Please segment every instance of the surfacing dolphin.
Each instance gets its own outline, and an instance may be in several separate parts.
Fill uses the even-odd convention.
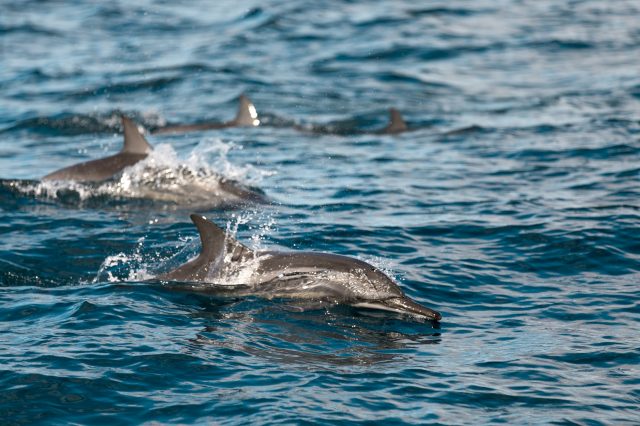
[[[253,203],[269,203],[268,198],[260,191],[214,173],[196,172],[178,166],[175,170],[152,169],[144,172],[146,177],[140,182],[138,187],[128,188],[124,191],[116,190],[117,194],[127,193],[135,197],[175,203],[179,205],[218,207],[229,207]],[[43,177],[43,181],[73,181],[85,183],[107,182],[116,178],[128,167],[133,166],[148,157],[153,149],[138,129],[137,125],[123,114],[122,121],[124,132],[124,145],[121,151],[114,155],[73,165],[51,173]]]
[[[153,130],[152,134],[173,133],[183,133],[188,132],[227,128],[232,127],[255,127],[260,125],[260,121],[255,106],[244,93],[239,99],[239,106],[236,116],[233,120],[225,122],[218,122],[212,123],[210,122],[191,124],[170,125]]]
[[[412,130],[408,127],[401,114],[396,108],[389,108],[389,120],[386,126],[380,129],[374,130],[367,130],[355,129],[350,126],[344,126],[342,122],[326,124],[310,124],[302,125],[293,123],[292,127],[303,132],[310,132],[316,134],[356,135],[374,134],[377,135],[395,135]],[[286,125],[280,125],[280,127],[286,127]]]
[[[61,169],[44,176],[41,180],[71,180],[81,182],[94,182],[103,181],[108,179],[119,173],[127,167],[131,166],[146,158],[152,150],[151,146],[139,131],[135,123],[123,115],[121,118],[124,131],[124,144],[122,150],[117,154],[107,157],[95,160],[84,162]]]
[[[375,133],[382,134],[396,134],[406,132],[408,128],[401,114],[398,110],[394,108],[390,108],[389,112],[390,116],[390,120],[387,126]]]
[[[275,298],[294,299],[331,303],[340,303],[358,307],[396,312],[436,321],[441,320],[441,314],[417,303],[405,295],[396,283],[378,269],[364,261],[340,255],[314,252],[280,252],[270,251],[254,252],[228,235],[220,228],[203,216],[192,214],[191,219],[200,233],[201,251],[197,257],[174,270],[156,277],[160,280],[196,283],[188,288],[192,291],[221,295],[242,296],[253,295],[269,299]],[[242,284],[235,285],[223,283],[232,276],[243,276]]]

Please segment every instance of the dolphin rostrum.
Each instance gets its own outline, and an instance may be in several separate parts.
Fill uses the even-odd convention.
[[[192,214],[191,218],[200,233],[201,251],[196,258],[167,273],[157,276],[158,280],[196,283],[189,290],[213,294],[240,296],[253,295],[266,298],[302,299],[312,301],[347,304],[352,306],[396,312],[436,321],[441,320],[441,314],[417,303],[405,295],[398,285],[377,268],[363,261],[342,255],[314,252],[297,252],[253,251],[237,241],[203,216]],[[223,284],[234,277],[243,277],[241,284]]]
[[[106,180],[117,174],[127,167],[131,166],[146,158],[152,150],[151,146],[139,131],[135,123],[123,115],[121,118],[124,131],[124,144],[122,150],[117,154],[107,157],[95,160],[84,162],[61,169],[44,176],[41,180],[72,180],[82,182],[94,182]]]
[[[154,130],[152,134],[171,133],[181,133],[195,131],[199,131],[215,129],[220,129],[232,127],[255,127],[260,125],[260,121],[255,107],[248,97],[242,94],[239,99],[239,106],[236,116],[233,120],[221,123],[219,122],[213,123],[209,122],[192,124],[178,125],[172,125],[159,128]]]

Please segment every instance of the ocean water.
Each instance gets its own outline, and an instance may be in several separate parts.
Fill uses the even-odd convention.
[[[231,424],[640,424],[640,4],[636,1],[278,1],[107,2],[27,0],[0,4],[0,424],[138,424],[142,423]],[[197,234],[188,217],[194,210],[205,214],[253,247],[334,252],[364,259],[386,270],[412,298],[444,314],[440,325],[345,307],[300,310],[281,300],[222,299],[171,291],[146,280],[168,264],[182,263],[198,252]],[[157,150],[145,164],[165,171],[149,179],[144,166],[129,170],[115,182],[99,185],[38,183],[39,178],[60,167],[117,152],[121,143],[118,113],[125,112],[150,131],[165,124],[230,120],[235,114],[237,97],[244,92],[254,101],[264,126],[147,137]],[[184,169],[200,177],[220,174],[264,191],[273,204],[221,210],[206,191],[184,191],[166,199],[151,199],[138,191],[140,184],[182,189]],[[412,131],[395,136],[371,133],[385,125],[389,106],[402,111]]]

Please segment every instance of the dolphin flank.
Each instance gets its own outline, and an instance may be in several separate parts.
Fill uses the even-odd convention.
[[[41,180],[72,180],[82,182],[94,182],[106,180],[117,174],[127,167],[131,166],[146,158],[152,150],[151,146],[144,137],[138,130],[137,126],[128,117],[121,116],[124,133],[124,142],[122,150],[117,154],[107,157],[95,160],[84,162],[61,169],[44,176]]]
[[[203,216],[192,214],[191,219],[198,229],[202,246],[199,255],[194,259],[169,272],[155,277],[162,281],[176,281],[203,284],[189,287],[190,290],[207,293],[240,296],[254,295],[266,298],[302,299],[323,302],[347,304],[351,306],[396,312],[436,321],[441,319],[441,314],[414,301],[404,294],[397,284],[377,268],[361,260],[341,255],[313,252],[283,252],[267,251],[255,252],[226,234],[223,230]],[[249,276],[239,285],[223,284],[225,279],[243,271],[250,271]]]

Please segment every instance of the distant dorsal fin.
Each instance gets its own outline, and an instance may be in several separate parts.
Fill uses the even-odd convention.
[[[242,94],[239,99],[239,106],[237,114],[234,120],[233,119],[233,124],[237,126],[258,126],[260,123],[256,109],[253,103],[249,99],[248,97]]]
[[[147,154],[151,152],[153,148],[139,131],[137,125],[130,119],[122,114],[121,118],[124,131],[124,145],[121,151],[122,153],[141,154]]]
[[[398,110],[394,108],[390,108],[389,112],[390,114],[390,122],[384,130],[385,133],[399,133],[407,130],[407,126],[401,114]]]
[[[252,254],[251,250],[237,241],[232,237],[227,235],[225,231],[212,222],[208,220],[203,215],[192,214],[190,217],[197,228],[199,233],[202,247],[199,257],[210,261],[220,258],[221,255],[227,254],[231,254],[231,261],[245,260],[247,256]]]

